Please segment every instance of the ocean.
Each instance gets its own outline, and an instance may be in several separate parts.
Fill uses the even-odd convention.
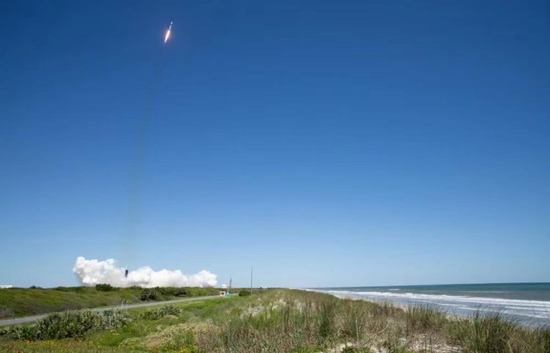
[[[507,318],[526,325],[540,327],[550,327],[550,283],[505,283],[501,284],[463,284],[441,285],[398,286],[376,287],[351,287],[329,288],[318,288],[314,290],[332,294],[339,297],[349,297],[380,302],[389,302],[399,305],[422,305],[451,314],[462,316],[471,316],[478,310],[485,314],[493,314],[498,313]]]

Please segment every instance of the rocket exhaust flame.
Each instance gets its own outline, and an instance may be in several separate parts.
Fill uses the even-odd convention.
[[[90,260],[78,256],[73,271],[80,283],[87,286],[94,286],[97,284],[109,284],[116,287],[126,287],[137,286],[149,288],[154,287],[184,287],[188,286],[199,287],[215,287],[217,284],[217,276],[209,271],[203,270],[193,275],[186,276],[179,270],[172,271],[164,269],[159,271],[154,271],[151,267],[145,266],[133,271],[129,271],[122,267],[116,267],[114,258],[103,261],[94,259]]]
[[[170,38],[171,30],[173,23],[174,22],[171,22],[169,27],[165,35],[164,44],[166,44],[169,38]]]

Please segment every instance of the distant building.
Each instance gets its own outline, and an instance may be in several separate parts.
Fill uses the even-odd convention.
[[[13,288],[13,285],[0,285],[0,289],[4,289]]]

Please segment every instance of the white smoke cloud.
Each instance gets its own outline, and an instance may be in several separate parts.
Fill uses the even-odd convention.
[[[88,260],[83,257],[77,257],[73,271],[82,285],[91,286],[98,284],[109,284],[116,287],[122,287],[139,286],[148,288],[153,287],[183,287],[187,286],[196,287],[215,287],[217,284],[217,275],[205,270],[200,271],[196,274],[188,276],[183,274],[180,270],[172,271],[164,269],[159,271],[154,271],[150,266],[141,267],[133,271],[129,271],[128,276],[125,278],[125,269],[121,267],[116,267],[114,259],[108,259],[104,261],[100,261],[96,259]]]

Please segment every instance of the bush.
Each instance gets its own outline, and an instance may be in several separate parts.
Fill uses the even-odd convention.
[[[97,284],[95,287],[96,290],[106,292],[117,290],[118,289],[114,287],[109,284]]]
[[[7,318],[15,316],[14,315],[13,311],[9,308],[4,307],[0,306],[0,319]]]
[[[176,289],[174,293],[175,296],[178,297],[183,296],[187,296],[188,294],[186,290],[184,289]]]
[[[250,290],[242,290],[238,293],[240,294],[238,295],[242,297],[251,295],[251,294]]]
[[[54,289],[54,290],[66,292],[71,290],[67,287],[59,286],[52,289]]]
[[[155,290],[145,289],[141,291],[140,298],[143,301],[156,300],[157,298],[157,294]]]
[[[70,287],[59,286],[52,289],[56,291],[67,292],[73,292],[80,293],[84,291],[86,287],[81,286],[75,287]]]
[[[162,306],[155,309],[151,309],[141,313],[139,316],[140,319],[142,319],[157,320],[166,316],[171,315],[177,316],[181,315],[182,311],[179,307],[172,305],[165,305],[167,306]]]
[[[114,328],[122,327],[128,320],[128,316],[125,312],[112,310],[97,312],[87,310],[85,311],[71,311],[51,314],[39,320],[35,324],[28,326],[17,326],[11,327],[4,331],[4,334],[13,339],[26,340],[34,341],[39,340],[62,339],[66,338],[81,337],[86,333],[94,330]]]

